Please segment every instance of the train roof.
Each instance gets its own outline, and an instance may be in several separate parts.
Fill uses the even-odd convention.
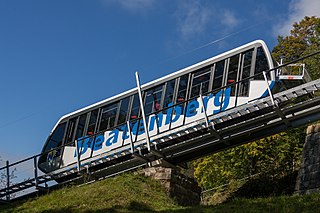
[[[235,54],[244,50],[249,49],[256,46],[262,46],[264,49],[269,62],[272,61],[270,53],[267,46],[263,40],[256,40],[225,52],[218,55],[202,61],[187,67],[179,70],[160,78],[154,80],[145,84],[141,85],[141,89],[144,90],[154,86],[155,85],[163,83],[169,80],[188,73],[212,63],[219,60]],[[108,102],[112,101],[116,101],[128,95],[133,94],[137,92],[137,88],[133,88],[119,94],[103,100],[72,112],[62,116],[59,120],[55,126],[52,131],[53,131],[58,124],[63,120],[69,117],[86,111],[92,108],[95,108],[103,105]]]

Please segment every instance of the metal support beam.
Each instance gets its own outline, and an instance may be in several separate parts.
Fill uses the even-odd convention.
[[[270,86],[267,79],[266,73],[267,72],[263,71],[263,75],[266,83],[267,83],[267,87],[270,97],[272,103],[274,107],[274,109],[275,111],[288,127],[291,127],[291,124],[282,112],[278,105],[274,100],[274,98],[270,88]]]
[[[34,174],[35,182],[35,186],[38,187],[38,177],[37,162],[37,158],[35,155],[33,159],[34,159]]]
[[[177,165],[173,164],[170,162],[164,159],[160,159],[150,162],[150,166],[154,167],[158,167],[163,166],[161,167],[177,168]]]
[[[204,112],[203,115],[204,113],[204,117],[207,129],[209,126],[209,120],[207,115],[206,108],[205,108],[202,96],[202,94],[200,94],[200,98],[199,96],[200,100],[200,102],[201,106],[200,106],[202,111]]]
[[[134,152],[133,157],[141,161],[145,162],[149,162],[149,160],[143,156],[139,154],[135,153]]]
[[[287,127],[291,127],[292,126],[290,122],[283,113],[281,109],[278,107],[274,107],[274,109],[277,114],[283,121],[286,125]]]
[[[7,159],[6,164],[6,178],[7,190],[7,194],[9,190],[10,184],[10,175],[9,166],[9,162]],[[6,196],[7,201],[11,200],[10,199],[10,195],[8,194]]]
[[[130,148],[132,155],[134,153],[134,149],[132,135],[130,125],[130,121],[127,121],[127,131],[129,135],[130,144]]]
[[[150,153],[150,141],[149,132],[146,119],[144,110],[144,106],[143,102],[141,89],[140,85],[140,81],[138,72],[135,73],[137,86],[140,103],[140,105],[143,121],[144,127],[146,139],[147,144],[147,148]]]
[[[165,157],[164,154],[159,151],[152,148],[150,150],[151,153],[161,158],[164,158]]]
[[[267,88],[271,99],[272,104],[275,106],[277,106],[277,104],[275,103],[273,95],[271,91],[270,86],[268,82],[267,75],[266,77],[266,73],[267,72],[263,71],[263,75],[266,83],[267,84]]]
[[[206,126],[212,134],[222,142],[227,144],[228,146],[229,144],[229,143],[225,141],[224,140],[220,134],[216,131],[213,125],[210,125],[210,123],[207,115],[206,108],[205,108],[202,95],[200,93],[200,98],[201,110],[205,113],[203,113],[206,125]]]
[[[8,204],[11,203],[6,200],[0,199],[0,203],[7,204]]]
[[[77,170],[79,173],[80,169],[80,156],[78,142],[79,141],[75,140],[76,151],[77,157]]]

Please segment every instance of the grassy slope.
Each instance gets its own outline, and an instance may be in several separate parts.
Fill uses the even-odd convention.
[[[21,202],[14,204],[14,206],[1,207],[0,212],[80,212],[90,212],[88,211],[99,212],[136,211],[159,211],[167,209],[174,209],[179,208],[172,200],[167,197],[164,190],[159,183],[145,177],[131,174],[126,174],[111,178],[110,178],[90,184],[77,187],[78,186],[73,186],[51,192],[50,194],[42,196],[36,199],[32,199],[26,202]]]
[[[19,202],[9,206],[1,206],[0,212],[152,212],[156,211],[163,212],[260,212],[320,212],[320,194],[316,194],[303,196],[287,196],[267,198],[251,199],[239,199],[231,201],[227,203],[215,206],[181,207],[175,204],[173,200],[167,197],[163,189],[158,182],[151,180],[147,178],[130,174],[125,174],[119,176],[79,187],[74,186],[54,191],[47,195],[24,202]]]

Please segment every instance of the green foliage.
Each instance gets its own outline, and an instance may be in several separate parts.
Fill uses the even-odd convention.
[[[295,59],[297,59],[315,52],[320,51],[320,18],[312,16],[313,17],[306,17],[298,23],[294,23],[290,35],[285,37],[281,36],[278,36],[278,45],[273,48],[272,54],[275,60],[279,62],[282,57],[284,62],[289,62]],[[315,56],[307,59],[300,63],[304,63],[307,65],[307,69],[313,79],[316,79],[320,77],[320,72],[319,68],[320,60],[320,56],[319,54]]]
[[[267,176],[271,178],[281,177],[289,174],[299,167],[305,134],[304,132],[304,128],[300,128],[281,133],[240,146],[199,159],[193,162],[195,172],[194,174],[200,186],[206,189],[226,184],[233,180],[238,179],[256,174],[260,174],[260,176]]]

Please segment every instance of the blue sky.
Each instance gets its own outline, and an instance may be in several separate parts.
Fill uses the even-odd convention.
[[[1,101],[0,110],[0,155],[3,160],[15,161],[40,152],[49,133],[59,118],[63,115],[88,105],[135,87],[134,71],[139,71],[142,84],[256,39],[264,39],[271,50],[277,43],[276,39],[278,34],[287,35],[293,22],[301,20],[306,14],[320,16],[320,5],[317,0],[271,0],[267,1],[247,0],[238,1],[206,0],[201,1],[177,0],[31,0],[1,0],[0,5],[0,94]]]

